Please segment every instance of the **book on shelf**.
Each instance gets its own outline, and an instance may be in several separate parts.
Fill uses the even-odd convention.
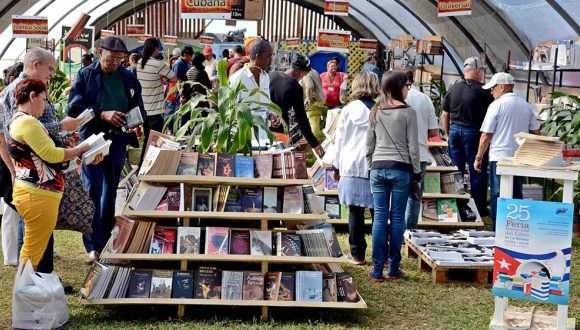
[[[297,186],[289,186],[284,188],[283,213],[294,214],[303,214],[303,208],[304,202],[303,197],[302,188]]]
[[[169,188],[166,194],[167,204],[168,207],[168,211],[183,211],[182,207],[181,207],[183,204],[181,200],[182,197],[181,192],[181,187],[179,186],[174,186],[170,188]]]
[[[139,175],[176,175],[181,155],[181,151],[179,150],[164,149],[153,146],[149,146],[145,155],[139,171]]]
[[[481,218],[477,209],[477,207],[472,197],[468,200],[457,200],[457,203],[459,215],[459,221],[464,222],[472,222],[481,221]]]
[[[454,172],[446,173],[441,174],[441,189],[442,193],[451,194],[464,194],[465,192],[464,180],[463,173],[459,171]]]
[[[276,246],[277,250],[276,255],[279,256],[302,256],[302,242],[300,237],[298,234],[286,232],[276,232]]]
[[[324,190],[328,191],[332,190],[336,190],[338,186],[338,182],[334,179],[334,172],[335,172],[333,168],[327,168],[324,170],[325,176],[325,183]]]
[[[155,226],[153,238],[151,241],[149,252],[151,254],[172,254],[175,252],[174,247],[176,241],[177,231],[175,227],[169,227]]]
[[[323,301],[326,302],[338,302],[337,283],[336,274],[334,273],[323,273]]]
[[[285,172],[283,158],[283,153],[279,152],[277,153],[273,153],[272,156],[272,164],[273,162],[272,169],[272,178],[284,178],[285,176]]]
[[[280,290],[282,272],[269,272],[265,274],[264,283],[264,300],[270,300],[277,301],[279,296]]]
[[[115,218],[116,222],[111,234],[112,245],[107,252],[114,253],[124,253],[128,248],[131,241],[133,237],[134,232],[138,224],[132,219],[128,217],[124,216],[119,216]]]
[[[140,270],[136,270],[132,273],[129,285],[129,290],[127,296],[129,298],[149,298],[151,287],[153,272],[151,271]]]
[[[195,211],[208,212],[212,210],[212,188],[201,188],[197,187],[192,189],[192,210]]]
[[[273,163],[272,154],[262,154],[254,157],[254,161],[255,177],[258,178],[268,179],[272,178],[272,169]]]
[[[339,199],[337,196],[324,196],[324,200],[325,204],[324,208],[327,215],[330,219],[340,219],[341,217],[341,207]]]
[[[198,154],[197,152],[185,152],[185,151],[181,153],[180,160],[177,170],[177,175],[189,175],[194,176],[197,174]]]
[[[264,187],[263,190],[263,213],[278,213],[278,187]]]
[[[192,254],[196,255],[201,253],[200,249],[201,245],[201,227],[177,227],[177,253],[182,254]]]
[[[278,295],[278,301],[295,301],[295,284],[296,278],[295,273],[289,272],[282,272],[280,278],[280,289]]]
[[[294,178],[297,179],[306,179],[310,178],[308,176],[306,162],[306,156],[304,152],[302,151],[294,151],[293,154],[293,158]]]
[[[437,200],[435,199],[422,199],[422,218],[432,221],[438,221],[437,204]]]
[[[313,230],[300,230],[295,233],[299,235],[303,245],[304,256],[317,257],[330,257],[331,255],[329,247],[323,230],[319,229]]]
[[[250,232],[251,251],[251,255],[263,256],[267,256],[272,255],[272,231],[252,230]]]
[[[436,172],[426,172],[424,177],[423,188],[423,192],[426,193],[441,193],[441,177],[440,173]]]
[[[131,273],[133,269],[132,267],[117,266],[118,268],[111,287],[107,296],[108,299],[118,299],[125,298],[128,289]]]
[[[562,166],[564,162],[562,154],[562,150],[564,146],[563,142],[560,141],[559,137],[547,137],[522,132],[513,136],[521,143],[515,153],[513,159],[515,163],[536,166]]]
[[[201,266],[196,273],[194,297],[197,299],[221,299],[221,272],[215,267]]]
[[[153,238],[155,230],[155,223],[150,221],[138,221],[137,228],[136,228],[126,251],[126,253],[148,253],[150,249],[150,244]]]
[[[152,146],[163,149],[179,150],[181,147],[180,143],[176,142],[174,137],[169,135],[164,134],[154,130],[150,130],[148,139],[144,151],[145,155],[146,155],[150,146]]]
[[[92,291],[90,292],[89,299],[102,299],[106,297],[109,288],[109,284],[114,276],[114,274],[116,271],[116,266],[110,265],[100,264],[100,272],[97,277]]]
[[[448,167],[455,166],[455,165],[446,151],[447,148],[443,147],[433,147],[429,149],[429,150],[432,157],[432,164],[435,166],[444,167]]]
[[[171,298],[173,277],[173,272],[164,270],[154,270],[152,276],[150,292],[150,298]]]
[[[351,274],[346,272],[336,273],[338,300],[340,302],[359,302],[359,297],[356,285]]]
[[[451,198],[447,199],[437,199],[437,211],[438,221],[443,222],[458,222],[459,220],[458,215],[458,211],[457,202],[455,198]]]
[[[264,300],[264,274],[260,272],[243,272],[244,283],[243,284],[243,300]]]
[[[235,173],[234,174],[235,166],[234,162],[235,158],[235,155],[231,154],[218,153],[217,155],[215,175],[223,177],[233,177]]]
[[[304,214],[324,214],[323,197],[318,196],[315,191],[314,187],[311,185],[302,186],[304,205]]]
[[[216,155],[214,154],[199,154],[198,159],[197,175],[200,176],[214,176],[215,174],[216,162]]]
[[[225,209],[227,204],[227,201],[231,187],[230,185],[218,185],[213,195],[214,198],[213,209],[216,212],[224,212]]]
[[[322,224],[316,225],[324,234],[325,239],[331,256],[334,257],[340,257],[344,255],[342,251],[335,231],[332,225],[325,223]]]
[[[296,271],[296,301],[307,301],[322,302],[322,291],[323,287],[322,272],[318,271]]]
[[[100,133],[91,135],[82,142],[84,144],[89,144],[90,149],[83,153],[82,157],[83,164],[88,165],[94,162],[95,158],[99,155],[102,155],[103,157],[108,156],[111,143],[113,143],[109,140],[105,140],[104,133]]]
[[[254,178],[254,159],[250,156],[237,155],[236,154],[234,163],[235,165],[235,177],[243,177]]]
[[[227,255],[229,250],[229,228],[225,227],[206,227],[205,253],[207,255]]]
[[[221,299],[226,300],[242,300],[243,298],[244,272],[238,271],[222,271],[221,295]]]
[[[140,182],[131,195],[128,203],[128,207],[132,210],[137,211],[143,211],[154,210],[159,204],[163,197],[167,191],[167,187],[163,186],[152,185],[145,182]]]
[[[103,272],[103,269],[107,266],[105,266],[99,262],[94,262],[91,267],[85,278],[83,287],[80,290],[81,295],[86,298],[90,298],[97,283]]]
[[[236,187],[231,187],[227,196],[227,197],[224,210],[226,211],[224,212],[242,212],[242,208],[240,194],[240,189]]]
[[[230,239],[229,254],[236,255],[250,255],[251,251],[250,234],[250,230],[246,229],[230,229]]]
[[[261,187],[248,187],[244,188],[240,188],[240,199],[242,210],[242,212],[260,213],[262,212],[263,196],[263,192]]]
[[[312,175],[311,175],[313,183],[314,186],[317,191],[324,191],[325,189],[325,170],[319,163],[315,163],[313,166]]]
[[[175,271],[173,274],[172,291],[171,298],[188,298],[190,299],[194,297],[194,272],[190,271]]]

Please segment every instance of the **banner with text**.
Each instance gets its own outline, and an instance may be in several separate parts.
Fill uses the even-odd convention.
[[[176,36],[168,35],[164,35],[163,37],[163,41],[164,45],[169,46],[176,46],[177,44],[178,37]]]
[[[349,51],[349,47],[351,36],[351,32],[349,31],[329,30],[321,29],[318,32],[317,45],[318,51],[330,51],[343,52],[347,53]]]
[[[21,16],[14,15],[12,18],[12,38],[48,38],[48,18],[39,16]]]
[[[291,37],[293,38],[286,38],[286,46],[290,48],[295,48],[299,47],[302,43],[302,39],[295,37]]]
[[[507,297],[531,301],[558,304],[568,304],[569,299],[570,269],[572,253],[571,252],[574,205],[570,203],[565,203],[499,198],[497,209],[497,225],[495,243],[493,280],[492,292],[496,296]]]
[[[332,16],[332,15],[337,16],[348,16],[349,14],[349,4],[348,0],[325,0],[324,9],[324,14]]]
[[[184,19],[232,19],[232,6],[231,4],[232,0],[180,0],[181,18]]]
[[[471,15],[472,13],[472,0],[438,0],[438,17],[456,16]]]
[[[113,30],[106,30],[104,29],[100,31],[100,38],[103,39],[110,36],[115,36],[115,31]]]
[[[371,52],[376,52],[378,49],[379,43],[378,45],[378,40],[374,39],[360,39],[359,42],[359,48],[366,52],[373,53]]]

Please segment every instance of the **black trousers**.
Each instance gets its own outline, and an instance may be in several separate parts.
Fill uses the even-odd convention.
[[[365,238],[365,218],[364,220],[365,208],[363,207],[349,205],[349,218],[348,216],[349,224],[349,241],[351,253],[352,257],[357,260],[365,260],[366,250],[367,246]],[[370,208],[371,216],[374,216],[374,212]]]

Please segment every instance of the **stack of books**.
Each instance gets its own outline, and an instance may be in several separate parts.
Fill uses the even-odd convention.
[[[514,135],[520,144],[514,155],[514,161],[519,164],[537,166],[563,166],[564,164],[562,154],[563,144],[558,137],[548,137],[525,133],[519,133]]]

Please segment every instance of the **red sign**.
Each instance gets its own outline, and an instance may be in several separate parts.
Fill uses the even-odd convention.
[[[324,15],[344,16],[348,16],[349,14],[349,4],[348,0],[325,0],[324,9]]]
[[[163,42],[166,46],[168,45],[172,46],[176,46],[177,44],[178,37],[177,36],[165,35],[163,37]]]
[[[231,10],[232,12],[231,0],[180,0],[181,18],[184,19],[231,19]]]
[[[351,35],[351,31],[325,30],[322,29],[318,31],[317,49],[321,51],[327,51],[348,52]]]
[[[441,17],[453,16],[472,15],[472,0],[438,0],[438,16]]]
[[[103,39],[110,36],[114,36],[115,35],[115,31],[111,30],[104,30],[104,29],[100,31],[100,38]]]
[[[12,16],[12,38],[46,38],[48,35],[48,17],[32,16],[18,16],[14,15],[16,16]]]
[[[127,27],[127,36],[134,37],[140,37],[145,34],[145,26],[142,24],[128,24]]]
[[[300,38],[287,38],[286,41],[286,46],[291,48],[298,47],[301,45],[302,41]]]
[[[375,39],[360,39],[359,42],[359,48],[360,48],[365,51],[374,52],[376,52],[378,48],[378,41]]]
[[[213,45],[214,41],[214,37],[208,36],[201,36],[199,40],[200,44],[204,45],[208,45],[209,46]]]

